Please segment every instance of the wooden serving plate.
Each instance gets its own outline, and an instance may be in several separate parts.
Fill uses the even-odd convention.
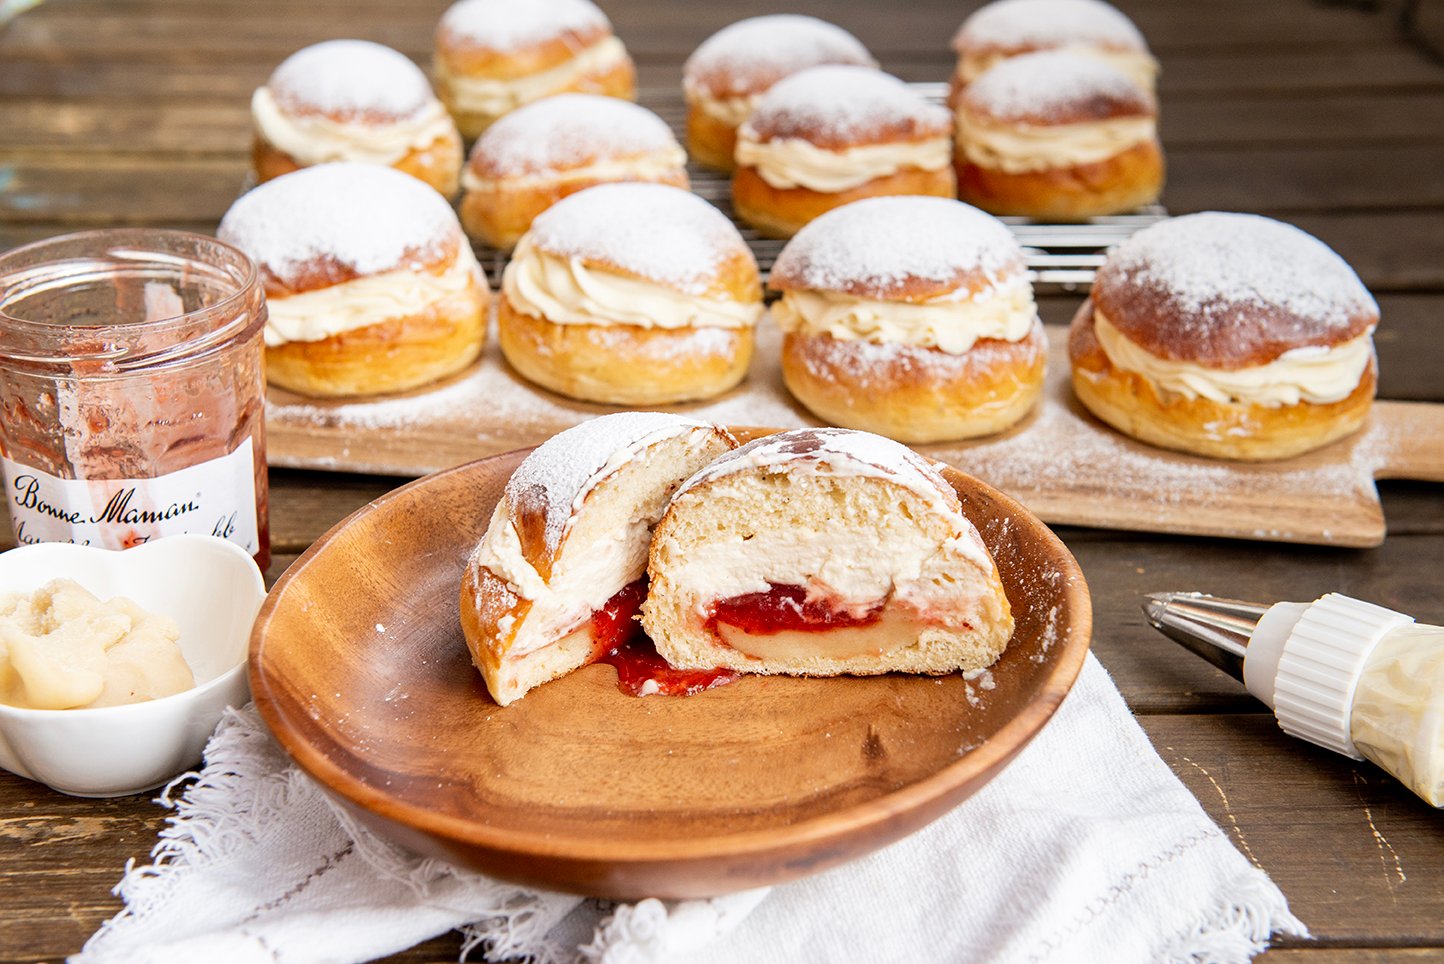
[[[1377,401],[1364,428],[1350,437],[1297,458],[1264,464],[1218,461],[1159,449],[1128,439],[1088,414],[1071,394],[1064,328],[1049,326],[1049,384],[1036,411],[1008,433],[972,442],[917,446],[919,451],[963,470],[1011,494],[1045,521],[1123,529],[1351,546],[1381,544],[1387,530],[1374,479],[1403,478],[1444,482],[1444,404]],[[534,445],[579,422],[616,409],[571,401],[528,384],[510,369],[492,343],[477,366],[448,383],[404,396],[353,402],[315,401],[272,389],[267,404],[268,456],[272,465],[415,476],[514,448]],[[719,423],[796,427],[821,424],[792,400],[780,377],[780,336],[771,321],[763,321],[749,378],[734,391],[709,402],[667,408]]]
[[[1092,610],[1082,572],[1061,542],[1018,503],[968,476],[946,471],[996,559],[1017,621],[1015,636],[1000,661],[982,678],[905,676],[819,679],[751,677],[690,697],[630,697],[618,690],[614,668],[598,664],[541,687],[510,707],[495,705],[470,662],[458,625],[459,582],[464,565],[523,450],[472,463],[405,485],[357,512],[323,537],[284,574],[261,609],[251,640],[250,680],[261,715],[293,758],[366,826],[398,844],[508,880],[611,898],[709,896],[793,879],[865,854],[920,828],[984,785],[1038,732],[1066,695],[1086,657]]]

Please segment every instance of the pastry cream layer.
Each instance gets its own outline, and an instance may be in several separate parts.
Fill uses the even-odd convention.
[[[697,106],[701,111],[718,121],[733,127],[738,127],[750,117],[763,95],[762,93],[732,97],[715,97],[692,85],[686,85],[685,91],[688,102]]]
[[[969,161],[982,167],[1016,173],[1076,166],[1098,162],[1114,156],[1138,144],[1156,139],[1156,120],[1151,117],[1130,117],[1091,122],[1055,125],[1000,124],[978,118],[964,108],[956,114],[956,139],[961,152]]]
[[[914,615],[897,607],[887,606],[877,621],[863,626],[832,627],[822,631],[795,631],[785,630],[773,633],[755,634],[718,620],[715,631],[725,644],[749,656],[769,660],[820,657],[836,659],[851,659],[882,654],[916,644],[922,631],[931,625],[920,621]]]
[[[578,78],[587,74],[606,71],[625,60],[626,52],[622,42],[611,35],[582,50],[569,60],[548,70],[513,78],[466,77],[453,73],[443,58],[438,57],[434,64],[438,82],[450,92],[453,107],[460,112],[499,116],[527,103],[566,89]]]
[[[285,297],[267,297],[268,319],[264,332],[265,344],[273,347],[292,342],[314,342],[348,331],[363,328],[423,310],[441,299],[463,293],[473,283],[485,288],[485,279],[469,245],[462,243],[453,264],[440,274],[399,269]]]
[[[493,178],[476,176],[469,167],[462,172],[461,185],[468,191],[518,190],[541,186],[548,186],[590,181],[615,182],[637,180],[656,180],[685,170],[686,152],[679,146],[650,154],[619,159],[608,159],[581,166]]]
[[[257,130],[266,141],[304,166],[337,161],[356,161],[390,165],[413,151],[427,147],[453,130],[449,115],[440,101],[432,100],[412,118],[384,123],[339,122],[321,115],[291,116],[282,111],[267,87],[260,87],[252,96],[252,114]]]
[[[738,165],[754,168],[763,181],[775,188],[786,190],[800,187],[823,193],[839,193],[905,169],[933,171],[947,167],[951,160],[951,144],[946,136],[918,141],[864,145],[837,150],[820,148],[801,138],[779,138],[761,143],[751,136],[748,127],[739,131],[735,157]]]
[[[1146,51],[1110,49],[1084,44],[1075,44],[1057,48],[1103,61],[1126,75],[1143,90],[1150,91],[1154,89],[1159,69],[1158,62]],[[956,73],[959,82],[966,84],[1011,55],[1000,52],[964,56],[960,61]]]
[[[862,298],[838,292],[803,290],[787,290],[771,312],[783,332],[830,336],[836,339],[898,344],[935,349],[954,355],[964,354],[980,339],[994,339],[1015,342],[1029,336],[1037,312],[1027,280],[1020,278],[967,299],[946,296],[920,303]]]
[[[670,329],[693,327],[750,328],[756,324],[764,310],[760,302],[748,303],[689,295],[655,282],[633,278],[585,265],[581,259],[561,257],[535,249],[529,237],[522,237],[503,275],[502,289],[514,310],[558,324],[617,325]]]
[[[1327,404],[1346,398],[1356,389],[1374,353],[1371,332],[1336,346],[1311,346],[1289,350],[1270,363],[1237,369],[1224,369],[1157,357],[1126,337],[1099,310],[1094,310],[1094,329],[1100,345],[1114,367],[1139,374],[1159,388],[1191,399],[1200,397],[1220,403],[1255,404],[1270,407],[1306,403]]]

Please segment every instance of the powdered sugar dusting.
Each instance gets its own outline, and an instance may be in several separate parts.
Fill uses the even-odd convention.
[[[600,28],[610,32],[611,24],[603,12],[588,0],[461,0],[446,11],[440,22],[440,31],[479,47],[504,52],[543,43],[568,32],[585,33]]]
[[[864,45],[848,31],[815,17],[791,14],[777,14],[749,18],[730,24],[704,41],[685,62],[683,70],[686,84],[700,86],[713,96],[722,97],[745,95],[765,90],[782,78],[803,69],[824,64],[848,64],[876,68],[876,63]]]
[[[1064,113],[1071,118],[1083,107],[1094,104],[1100,117],[1121,116],[1126,107],[1133,114],[1146,114],[1154,112],[1150,96],[1122,71],[1104,61],[1067,50],[1057,50],[1028,54],[1006,60],[989,69],[967,86],[962,97],[962,105],[1003,120],[1022,118],[1047,118]]]
[[[443,197],[422,181],[386,166],[347,162],[312,166],[261,184],[236,201],[221,221],[218,236],[249,254],[274,279],[289,287],[319,260],[335,262],[362,276],[397,269],[413,259],[432,261],[452,251],[462,234],[455,214]]]
[[[666,123],[650,110],[619,98],[569,93],[545,98],[510,112],[489,127],[473,147],[469,163],[474,174],[500,176],[540,173],[576,167],[590,162],[658,153],[676,149],[679,143]]]
[[[545,544],[548,551],[555,551],[575,508],[588,491],[632,456],[653,444],[706,425],[693,419],[671,414],[652,412],[620,412],[599,417],[564,431],[541,444],[516,469],[506,485],[505,496],[512,509],[524,504],[545,506]]]
[[[950,199],[916,196],[867,198],[832,210],[805,225],[784,248],[775,263],[772,274],[776,287],[855,292],[860,287],[886,293],[916,279],[939,283],[955,282],[962,273],[983,272],[995,283],[1006,275],[1016,275],[1023,267],[1023,253],[1013,233],[997,219],[969,205]]]
[[[529,234],[536,247],[555,256],[606,262],[641,277],[691,295],[706,292],[723,262],[740,255],[752,260],[752,255],[735,226],[716,207],[688,191],[665,185],[641,183],[619,183],[594,186],[561,200],[536,218]]]
[[[1112,249],[1094,284],[1110,293],[1145,290],[1173,307],[1167,313],[1181,330],[1203,336],[1248,322],[1241,315],[1256,315],[1259,309],[1281,309],[1286,318],[1270,312],[1267,324],[1294,329],[1277,333],[1281,339],[1305,342],[1324,333],[1349,330],[1361,314],[1377,315],[1377,305],[1352,268],[1324,243],[1296,227],[1258,215],[1206,212],[1162,221],[1139,232]]]
[[[406,120],[422,112],[434,97],[424,72],[403,54],[383,45],[363,40],[332,40],[306,47],[287,58],[273,72],[267,85],[272,95],[282,106],[295,113],[321,112],[343,121],[355,118]]]
[[[954,50],[996,49],[1005,50],[1038,49],[1084,44],[1123,50],[1147,51],[1146,41],[1132,21],[1118,9],[1100,0],[998,0],[981,8],[965,20],[953,39]]]
[[[882,131],[890,133],[904,126],[920,136],[950,130],[951,116],[945,108],[924,99],[918,92],[897,78],[867,67],[830,65],[809,68],[778,81],[763,97],[743,129],[764,134],[760,139],[794,137],[824,142],[833,139],[854,140]]]

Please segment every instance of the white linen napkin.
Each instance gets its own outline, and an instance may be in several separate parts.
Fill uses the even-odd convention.
[[[367,961],[457,927],[467,932],[466,948],[491,960],[616,964],[865,960],[870,962],[1247,961],[1276,933],[1307,935],[1266,873],[1243,857],[1156,754],[1100,664],[1090,655],[1075,687],[1052,721],[1004,772],[969,800],[917,834],[863,859],[798,882],[709,900],[614,905],[520,887],[404,853],[357,826],[284,756],[252,709],[231,713],[211,740],[201,772],[158,801],[174,810],[147,867],[130,865],[116,890],[128,906],[89,939],[76,964],[204,959],[209,963]]]

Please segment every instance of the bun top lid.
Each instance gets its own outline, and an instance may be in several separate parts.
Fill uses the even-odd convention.
[[[1009,53],[1072,46],[1092,46],[1118,50],[1146,52],[1148,48],[1144,37],[1130,19],[1116,8],[1100,0],[997,0],[976,11],[964,21],[953,38],[953,48],[960,53],[980,53],[986,51]]]
[[[814,17],[791,14],[776,14],[745,19],[734,23],[713,34],[694,51],[684,64],[684,84],[718,98],[746,96],[764,91],[783,78],[802,69],[825,64],[837,64],[876,67],[876,62],[863,44],[847,30]]]
[[[438,41],[469,48],[505,54],[540,45],[560,38],[589,39],[612,34],[612,26],[605,14],[589,0],[460,0],[444,12],[438,26]]]
[[[680,149],[675,137],[665,122],[650,110],[617,98],[590,94],[564,93],[539,100],[507,113],[485,130],[472,149],[468,165],[474,174],[485,177],[532,174],[576,168],[600,160],[632,157]]]
[[[1151,116],[1157,113],[1153,97],[1119,69],[1097,58],[1067,50],[1050,50],[1009,58],[987,69],[962,91],[959,108],[1001,121],[1045,125],[1103,121],[1120,117]]]
[[[949,135],[952,118],[946,108],[928,101],[898,78],[867,67],[838,65],[811,67],[782,79],[765,94],[741,130],[743,135],[761,141],[794,137],[824,148],[844,148],[860,144],[908,141]]]
[[[381,123],[410,119],[423,111],[435,97],[424,73],[408,57],[388,47],[367,41],[342,39],[323,42],[298,50],[281,63],[266,82],[272,97],[286,111],[294,115],[324,115],[339,122],[354,121]]]
[[[1350,266],[1324,243],[1291,225],[1253,214],[1206,212],[1165,220],[1144,229],[1115,247],[1099,270],[1091,293],[1094,306],[1131,340],[1157,356],[1234,368],[1265,363],[1292,349],[1335,345],[1367,333],[1378,321],[1378,306]]]

